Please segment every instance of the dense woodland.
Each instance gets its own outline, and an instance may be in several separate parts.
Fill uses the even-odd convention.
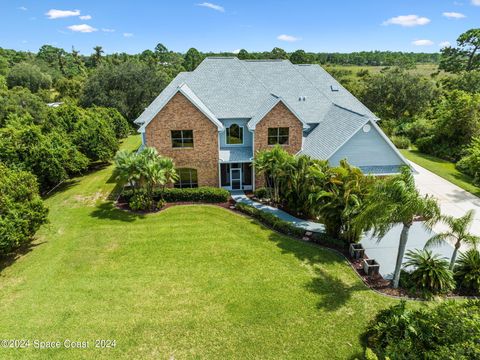
[[[473,29],[459,36],[456,46],[442,49],[441,53],[362,52],[346,54],[332,53],[311,53],[300,50],[290,53],[276,47],[269,52],[202,53],[192,47],[184,54],[170,51],[162,44],[138,54],[115,53],[106,55],[101,46],[96,46],[89,55],[82,54],[73,48],[69,51],[46,44],[35,53],[0,48],[0,164],[3,176],[26,179],[21,201],[14,186],[5,186],[0,197],[0,212],[2,224],[0,232],[0,252],[6,252],[28,240],[45,218],[43,205],[36,200],[38,195],[47,193],[66,180],[100,164],[110,161],[118,150],[119,141],[135,130],[133,121],[179,72],[193,70],[207,56],[237,56],[241,59],[288,59],[294,63],[317,63],[322,65],[346,87],[381,118],[380,124],[398,147],[416,146],[422,151],[458,163],[458,168],[479,181],[480,155],[480,29]],[[13,205],[23,201],[36,211],[32,225],[28,213],[13,210]],[[427,63],[432,70],[426,74],[415,70]],[[24,236],[17,237],[19,227],[25,227]]]

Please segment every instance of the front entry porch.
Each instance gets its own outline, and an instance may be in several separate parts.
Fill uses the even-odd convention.
[[[233,162],[231,163],[220,163],[220,179],[221,187],[230,190],[253,190],[253,179],[252,162]]]

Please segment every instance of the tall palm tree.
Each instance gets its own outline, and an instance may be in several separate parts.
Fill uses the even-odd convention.
[[[398,251],[393,281],[393,287],[398,288],[402,264],[408,239],[409,231],[415,219],[422,219],[426,221],[426,226],[430,227],[437,221],[440,214],[439,207],[435,199],[429,196],[421,196],[415,186],[414,178],[409,169],[406,167],[402,169],[401,174],[385,180],[381,180],[376,183],[371,193],[366,199],[364,207],[356,219],[355,224],[359,229],[368,231],[373,229],[373,235],[379,237],[380,241],[395,225],[400,224],[403,226],[399,240]]]
[[[466,244],[475,247],[480,243],[480,237],[473,235],[469,232],[471,226],[474,219],[475,211],[470,209],[464,216],[457,218],[450,216],[443,216],[439,219],[450,228],[448,231],[437,234],[431,237],[426,243],[425,248],[429,248],[447,243],[451,241],[455,243],[453,253],[450,262],[449,269],[453,270],[458,253],[458,251],[462,244]]]
[[[253,163],[256,170],[259,174],[263,173],[265,177],[265,181],[267,188],[269,188],[272,201],[277,204],[280,202],[280,192],[281,182],[283,182],[288,171],[287,169],[291,164],[293,157],[279,145],[276,145],[270,150],[259,151],[256,155]]]
[[[104,53],[102,46],[96,46],[93,48],[94,52],[93,57],[95,65],[96,66],[98,66],[101,61],[102,54]]]

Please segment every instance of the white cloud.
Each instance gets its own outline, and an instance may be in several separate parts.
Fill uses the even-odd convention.
[[[92,16],[90,15],[82,15],[84,16],[80,16],[78,17],[82,20],[88,20],[92,19]]]
[[[25,11],[29,10],[24,6],[21,6],[17,8],[20,10]]]
[[[128,33],[127,32],[123,33],[123,36],[126,37],[132,37],[135,35],[132,33]]]
[[[80,10],[62,10],[52,9],[45,13],[49,19],[54,19],[70,17],[75,16],[80,16]]]
[[[203,2],[195,5],[205,7],[221,12],[225,12],[225,8],[219,5],[208,2]]]
[[[480,0],[472,0],[471,3],[472,1],[472,5],[476,6],[480,6]]]
[[[422,40],[416,40],[412,42],[413,45],[418,46],[430,46],[434,44],[433,41],[425,39],[420,39]]]
[[[232,51],[233,54],[237,54],[242,50],[240,49],[236,49]]]
[[[301,40],[301,38],[290,35],[282,34],[278,36],[277,35],[277,39],[282,41],[291,42],[295,42]]]
[[[448,41],[443,41],[438,44],[441,48],[447,47],[450,47],[451,45],[452,44]]]
[[[115,29],[106,28],[102,28],[101,31],[104,32],[112,33],[115,32]]]
[[[421,17],[417,15],[400,15],[402,16],[393,17],[383,22],[383,25],[399,25],[405,27],[411,27],[428,24],[431,20],[425,17]]]
[[[445,17],[452,19],[459,19],[467,17],[464,14],[456,12],[444,12],[441,14]]]
[[[66,27],[70,30],[75,32],[90,33],[98,31],[98,29],[92,27],[92,26],[85,24],[80,24],[78,25],[73,25]]]

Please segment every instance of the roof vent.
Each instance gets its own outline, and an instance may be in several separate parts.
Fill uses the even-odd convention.
[[[305,101],[306,99],[305,95],[304,97],[303,95],[302,100]]]
[[[329,86],[331,87],[331,91],[334,92],[338,92],[339,90],[338,86],[334,85]]]
[[[298,101],[302,101],[302,98],[301,95],[298,99]]]

